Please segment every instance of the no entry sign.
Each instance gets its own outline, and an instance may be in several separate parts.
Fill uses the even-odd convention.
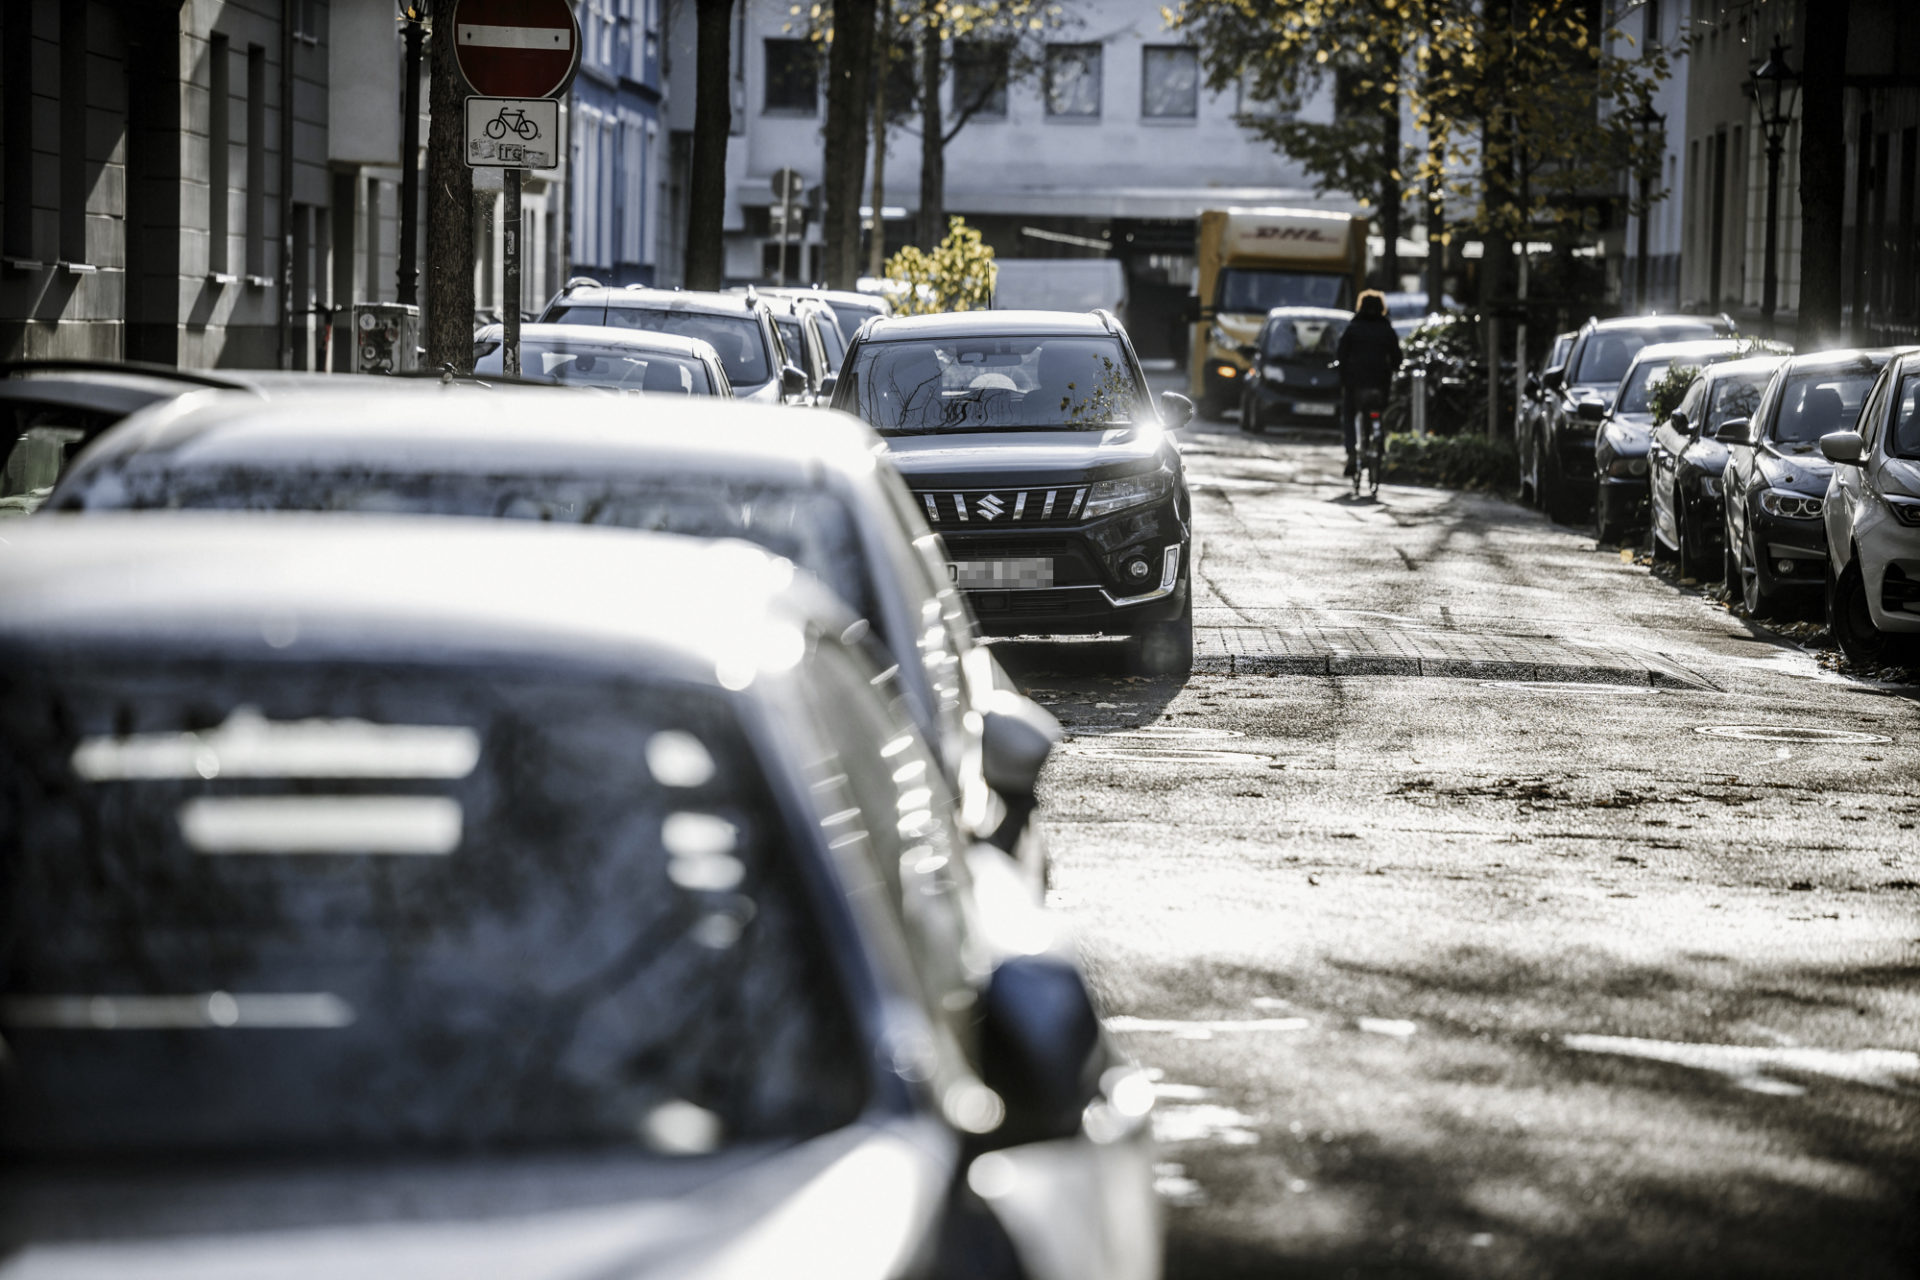
[[[453,13],[456,59],[461,71],[478,96],[525,99],[552,97],[564,90],[573,77],[579,57],[579,30],[568,0],[457,0]]]

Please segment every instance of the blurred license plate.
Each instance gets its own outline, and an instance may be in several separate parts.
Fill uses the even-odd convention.
[[[948,567],[951,581],[962,589],[992,589],[1011,590],[1049,588],[1053,585],[1053,560],[1049,558],[1023,558],[1017,559],[950,562]]]
[[[1336,412],[1336,406],[1331,403],[1309,402],[1296,402],[1294,407],[1297,414],[1304,416],[1334,416]]]

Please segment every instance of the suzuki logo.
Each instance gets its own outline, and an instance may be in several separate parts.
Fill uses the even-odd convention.
[[[976,513],[986,520],[993,520],[1005,511],[1005,503],[995,494],[989,494],[975,502],[974,507]]]

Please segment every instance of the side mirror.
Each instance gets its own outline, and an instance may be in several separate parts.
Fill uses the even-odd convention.
[[[780,376],[783,394],[789,397],[798,397],[806,394],[809,389],[808,379],[804,370],[793,364],[782,365]]]
[[[1257,360],[1259,355],[1259,349],[1256,344],[1248,343],[1238,344],[1236,349],[1239,354],[1251,362]]]
[[[1683,432],[1688,430],[1689,424],[1686,413],[1679,409],[1674,409],[1669,415],[1669,422],[1675,429]]]
[[[1592,400],[1583,400],[1576,405],[1575,415],[1578,420],[1585,422],[1598,422],[1604,419],[1607,413],[1607,406],[1604,401]]]
[[[1864,445],[1863,437],[1856,431],[1842,431],[1821,436],[1819,443],[1821,453],[1828,459],[1838,464],[1858,466],[1863,465]]]
[[[1006,1117],[991,1141],[1008,1146],[1078,1136],[1084,1111],[1098,1092],[1101,1065],[1099,1019],[1081,974],[1069,960],[1050,954],[1013,956],[995,967],[983,996],[980,1049],[983,1082],[1005,1103]]]
[[[1539,379],[1540,387],[1550,391],[1557,391],[1565,386],[1565,366],[1556,366],[1547,370]]]
[[[1713,438],[1719,443],[1745,445],[1751,443],[1751,419],[1744,417],[1726,420],[1715,429]]]
[[[1043,766],[1062,736],[1061,726],[1051,714],[1030,699],[1006,690],[994,691],[982,720],[982,769],[986,783],[1005,800],[1032,806]]]
[[[830,399],[836,390],[838,381],[838,373],[827,373],[823,378],[818,392],[819,398],[824,401]]]
[[[1538,396],[1542,390],[1542,381],[1538,374],[1531,372],[1526,375],[1525,386],[1526,394],[1531,397]]]
[[[1195,416],[1195,407],[1192,401],[1183,394],[1172,391],[1163,391],[1160,396],[1161,416],[1166,427],[1171,430],[1178,430],[1191,423]]]

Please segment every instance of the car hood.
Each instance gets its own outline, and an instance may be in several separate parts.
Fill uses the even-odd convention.
[[[1702,438],[1691,441],[1684,450],[1682,456],[1686,464],[1701,473],[1714,476],[1722,475],[1729,457],[1727,446],[1716,440]]]
[[[404,1275],[413,1280],[600,1279],[604,1277],[755,1277],[819,1273],[884,1280],[898,1273],[936,1224],[953,1163],[939,1142],[901,1126],[859,1125],[809,1142],[695,1158],[569,1156],[412,1163],[195,1172],[192,1166],[113,1174],[11,1175],[5,1185],[2,1279],[232,1280],[268,1276],[281,1280]]]
[[[1759,470],[1769,486],[1819,496],[1826,492],[1833,465],[1812,445],[1780,445],[1769,443],[1762,448],[1758,461]]]
[[[890,461],[913,487],[995,485],[1014,480],[1027,485],[1080,483],[1139,472],[1164,454],[1173,455],[1158,427],[1131,427],[1094,431],[987,432],[959,435],[894,436],[883,439]]]
[[[1637,417],[1612,417],[1603,425],[1602,434],[1605,444],[1616,457],[1629,457],[1647,454],[1650,444],[1650,429],[1647,421]]]
[[[1878,477],[1883,491],[1891,491],[1900,496],[1920,497],[1920,462],[1908,459],[1886,457]]]

